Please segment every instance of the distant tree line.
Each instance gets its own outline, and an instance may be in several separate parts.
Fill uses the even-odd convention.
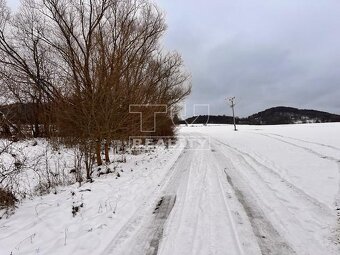
[[[275,125],[284,124],[307,123],[313,122],[315,123],[336,122],[340,122],[340,115],[320,111],[310,110],[301,110],[296,108],[288,107],[274,107],[247,117],[243,118],[236,118],[236,124],[259,125]],[[194,116],[187,119],[185,121],[177,119],[177,124],[233,124],[233,119],[231,116],[219,115],[218,116],[214,115],[210,116],[204,115]]]

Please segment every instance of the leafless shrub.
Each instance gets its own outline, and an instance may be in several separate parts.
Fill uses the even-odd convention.
[[[0,210],[7,209],[15,206],[16,202],[18,202],[17,198],[15,197],[13,193],[12,193],[8,190],[7,190],[0,188]]]

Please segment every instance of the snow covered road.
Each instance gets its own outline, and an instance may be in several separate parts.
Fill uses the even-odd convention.
[[[340,151],[334,143],[339,144],[339,135],[333,137],[333,141],[326,145],[321,136],[328,136],[335,130],[340,131],[338,124],[328,125],[295,126],[292,131],[307,132],[314,128],[315,134],[307,140],[269,133],[265,130],[246,127],[235,133],[230,132],[226,127],[195,127],[182,129],[182,133],[210,135],[211,151],[206,151],[196,157],[196,161],[204,161],[189,172],[195,177],[183,189],[179,188],[178,193],[185,197],[185,203],[176,205],[170,219],[160,254],[258,254],[257,244],[262,254],[285,254],[322,255],[339,254],[339,201]],[[279,133],[290,132],[289,127],[267,127],[271,132],[276,128]],[[320,132],[322,128],[329,129],[330,133]],[[192,190],[192,196],[185,194]],[[197,201],[193,205],[188,201]],[[216,187],[220,187],[218,192]]]
[[[249,127],[234,133],[225,126],[209,127],[200,127],[182,128],[180,134],[189,144],[172,169],[174,173],[171,180],[163,190],[163,197],[175,197],[176,201],[169,215],[161,228],[163,232],[159,237],[158,253],[145,237],[138,240],[145,243],[145,250],[135,249],[133,253],[125,247],[126,254],[161,254],[165,255],[180,254],[241,254],[288,255],[292,254],[311,255],[324,255],[339,254],[339,209],[340,151],[337,146],[325,143],[319,138],[307,140],[267,132]],[[312,128],[312,126],[295,126],[296,129]],[[154,225],[153,221],[149,220],[147,225]],[[137,242],[131,236],[132,244]],[[338,137],[334,137],[333,142],[337,142]],[[278,128],[280,133],[286,130]]]
[[[110,177],[85,185],[83,189],[90,187],[93,192],[82,195],[85,207],[81,213],[81,218],[63,217],[57,211],[68,210],[68,205],[60,205],[62,200],[69,199],[66,193],[44,197],[37,201],[26,202],[12,218],[0,223],[0,254],[10,254],[6,251],[14,251],[13,254],[42,254],[155,255],[207,255],[211,254],[250,255],[335,255],[340,253],[340,123],[285,126],[240,126],[238,132],[234,132],[231,126],[182,127],[178,133],[184,143],[173,151],[162,151],[156,156],[145,158],[139,163],[123,166],[124,173],[121,179],[113,181]],[[98,203],[102,207],[103,200],[100,196],[104,193],[112,202],[118,199],[119,203],[113,215],[106,207],[106,212],[98,211]],[[30,233],[35,235],[30,242],[16,250],[10,245]],[[41,204],[50,204],[50,208],[44,207],[44,214],[29,211]],[[67,237],[63,230],[70,224],[77,227]],[[47,221],[54,232],[44,236],[47,230],[42,230]],[[16,231],[26,231],[23,236],[14,241]],[[29,224],[29,219],[34,219],[34,224]],[[58,218],[58,222],[53,221],[54,216]],[[131,167],[135,172],[126,171]],[[5,252],[1,253],[2,246]]]
[[[181,177],[180,181],[176,181],[178,185],[170,185],[169,189],[172,190],[177,186],[176,195],[177,197],[175,206],[168,220],[159,251],[159,254],[233,254],[237,255],[248,254],[260,254],[259,248],[249,222],[230,185],[221,167],[216,160],[214,153],[217,153],[212,147],[210,138],[202,147],[191,147],[186,152],[186,157],[184,162],[175,166],[185,172]],[[190,138],[197,136],[196,139],[199,140],[200,136],[196,134]]]
[[[168,211],[160,217],[165,219],[160,221],[149,208],[145,213],[144,219],[135,230],[130,230],[128,235],[124,234],[125,240],[116,241],[117,236],[102,254],[203,254],[229,254],[233,255],[256,254],[261,254],[260,249],[253,232],[251,224],[243,207],[228,180],[223,167],[219,164],[216,151],[211,147],[215,144],[206,136],[198,134],[190,134],[182,136],[187,145],[177,161],[170,170],[171,177],[164,187],[161,195],[161,200],[172,198],[174,203]],[[133,223],[140,216],[140,212],[131,218]],[[161,202],[155,207],[163,207]]]

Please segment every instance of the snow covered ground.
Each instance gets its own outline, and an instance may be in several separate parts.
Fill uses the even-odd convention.
[[[127,163],[122,163],[118,166],[120,177],[116,179],[117,173],[96,178],[94,183],[88,183],[79,188],[75,185],[59,189],[56,195],[52,194],[24,201],[10,218],[0,220],[0,254],[73,254],[99,254],[160,254],[164,255],[211,254],[249,255],[264,254],[289,255],[331,255],[340,254],[340,123],[276,126],[239,126],[239,131],[234,132],[232,126],[203,126],[181,127],[179,133],[181,144],[170,150],[158,148],[155,152],[137,156],[129,156]],[[79,211],[73,216],[72,207],[77,207]]]

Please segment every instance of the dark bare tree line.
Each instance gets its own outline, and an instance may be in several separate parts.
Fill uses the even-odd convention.
[[[160,40],[166,29],[164,15],[155,5],[146,0],[24,0],[16,13],[10,13],[4,0],[0,0],[0,78],[1,88],[12,104],[23,105],[31,104],[32,118],[28,121],[34,137],[44,136],[50,138],[55,137],[65,142],[79,145],[83,148],[85,161],[89,164],[95,154],[98,165],[102,164],[101,153],[101,145],[105,147],[105,160],[110,161],[108,152],[111,141],[116,140],[127,141],[129,136],[140,134],[140,116],[129,112],[129,105],[134,104],[150,105],[159,104],[168,105],[168,113],[158,116],[156,135],[174,135],[170,112],[178,108],[178,104],[190,93],[189,76],[183,69],[182,59],[177,53],[165,52],[160,45]],[[24,133],[22,126],[27,127],[27,123],[18,122],[13,125],[17,128],[16,133]],[[154,118],[154,111],[142,115],[151,123]],[[87,177],[91,178],[90,164],[87,168]]]

